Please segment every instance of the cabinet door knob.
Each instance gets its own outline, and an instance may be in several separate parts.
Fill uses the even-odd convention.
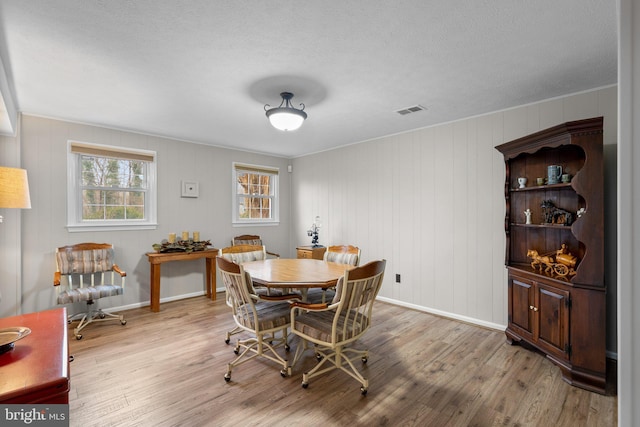
[[[529,307],[532,311],[534,308],[534,306],[530,305]]]
[[[535,307],[532,309],[537,312],[539,310],[537,309],[539,308]]]

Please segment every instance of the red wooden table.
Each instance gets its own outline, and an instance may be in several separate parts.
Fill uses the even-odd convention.
[[[51,310],[4,318],[0,319],[0,329],[14,327],[26,327],[32,330],[30,334],[14,343],[14,349],[0,355],[0,404],[68,404],[69,383],[70,379],[67,331],[67,320],[66,307]]]

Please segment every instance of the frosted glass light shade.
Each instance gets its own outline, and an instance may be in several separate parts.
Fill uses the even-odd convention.
[[[306,117],[306,113],[296,110],[296,112],[286,111],[291,109],[285,108],[278,108],[269,111],[272,113],[268,115],[269,120],[272,126],[279,130],[286,131],[291,131],[300,128]],[[304,115],[300,114],[298,113],[303,113]],[[284,111],[277,111],[282,110]]]
[[[4,167],[0,167],[0,208],[31,208],[27,174],[27,170],[23,169]]]
[[[283,92],[279,95],[282,97],[282,101],[279,107],[272,108],[267,104],[264,108],[267,116],[272,126],[279,130],[286,131],[291,131],[299,128],[307,117],[307,114],[303,111],[305,107],[304,104],[299,104],[303,107],[299,109],[294,108],[291,104],[291,100],[294,95],[289,92]]]

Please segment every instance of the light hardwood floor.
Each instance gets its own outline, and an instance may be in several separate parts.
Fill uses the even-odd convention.
[[[376,301],[372,327],[359,343],[359,347],[369,347],[370,355],[364,370],[370,381],[368,396],[361,396],[358,382],[337,370],[312,380],[308,389],[301,388],[301,372],[316,363],[311,351],[294,369],[292,377],[281,378],[278,367],[267,361],[250,361],[234,369],[231,382],[225,383],[226,364],[234,357],[233,346],[224,344],[224,333],[234,325],[229,310],[220,294],[216,302],[200,297],[162,304],[160,313],[151,313],[147,307],[124,312],[128,323],[122,327],[118,322],[93,324],[83,330],[83,340],[70,339],[70,353],[75,359],[71,364],[70,426],[246,426],[250,425],[353,426],[612,426],[617,424],[617,397],[600,395],[569,386],[561,378],[559,369],[541,355],[520,347],[507,345],[503,333]]]

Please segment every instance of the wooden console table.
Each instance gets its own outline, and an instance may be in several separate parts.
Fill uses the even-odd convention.
[[[14,343],[14,349],[0,355],[0,404],[68,404],[69,383],[70,379],[67,326],[67,316],[66,307],[5,318],[0,319],[0,329],[15,327],[26,327],[32,330],[30,334]]]
[[[215,259],[218,255],[219,250],[215,248],[211,248],[202,251],[161,253],[151,252],[146,254],[150,264],[150,307],[152,312],[160,312],[160,290],[161,264],[166,262],[177,261],[186,261],[205,258],[206,270],[206,295],[214,301],[216,298],[216,276]]]

